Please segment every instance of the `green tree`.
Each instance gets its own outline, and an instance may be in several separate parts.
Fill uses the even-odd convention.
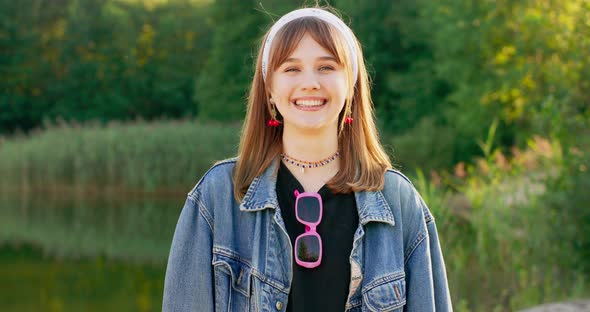
[[[200,72],[209,51],[210,31],[205,21],[209,4],[186,0],[171,0],[155,6],[146,6],[142,2],[132,3],[110,0],[34,0],[23,2],[0,1],[0,44],[2,48],[0,61],[3,78],[0,82],[0,132],[10,132],[20,128],[26,131],[40,125],[43,119],[61,119],[83,121],[97,119],[104,121],[140,117],[150,119],[162,116],[175,117],[196,113],[196,105],[193,99],[194,81]]]
[[[302,6],[305,2],[297,0],[268,0],[264,1],[220,0],[214,2],[211,9],[212,13],[209,22],[214,31],[212,45],[208,60],[199,77],[194,95],[199,105],[199,117],[224,121],[241,119],[245,116],[247,93],[252,81],[256,59],[261,40],[264,33],[280,16],[289,11]]]
[[[402,133],[414,126],[420,118],[433,114],[439,109],[440,98],[446,96],[446,87],[444,82],[438,79],[434,74],[432,50],[428,40],[429,34],[432,30],[424,27],[420,22],[420,11],[423,1],[412,1],[404,0],[395,2],[382,0],[366,2],[347,0],[337,0],[337,7],[342,10],[345,20],[350,19],[349,23],[362,45],[372,80],[373,84],[372,93],[373,99],[378,110],[378,118],[383,128],[396,133]]]
[[[219,0],[213,4],[211,17],[209,22],[214,28],[212,47],[207,61],[199,77],[194,95],[199,104],[199,115],[205,118],[220,120],[238,120],[244,117],[247,90],[253,74],[256,47],[259,41],[260,27],[264,22],[262,15],[256,9],[256,1],[230,0]]]
[[[587,51],[590,44],[590,27],[587,15],[590,5],[588,1],[529,0],[523,1],[467,1],[443,0],[439,1],[424,2],[422,22],[433,30],[431,40],[435,55],[435,74],[450,85],[451,93],[443,99],[445,106],[444,117],[455,138],[453,145],[456,160],[472,155],[478,150],[476,139],[484,137],[487,128],[494,118],[499,118],[498,140],[499,146],[523,145],[532,134],[557,136],[561,140],[569,140],[567,133],[580,125],[580,119],[588,119],[588,110],[590,79],[590,68],[588,58],[580,51]]]

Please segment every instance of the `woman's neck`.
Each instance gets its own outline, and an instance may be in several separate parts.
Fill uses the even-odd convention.
[[[333,155],[338,151],[338,146],[337,127],[332,127],[325,129],[318,130],[302,131],[287,126],[284,128],[282,141],[283,147],[283,153],[293,158],[305,161],[314,162],[322,160]]]
[[[283,153],[291,157],[302,161],[315,162],[322,160],[334,155],[338,150],[337,126],[332,129],[304,131],[297,129],[293,129],[286,126],[283,131]],[[316,192],[335,175],[339,170],[341,158],[337,157],[333,160],[323,166],[310,168],[303,170],[295,165],[287,162],[283,161],[305,190],[309,192]]]

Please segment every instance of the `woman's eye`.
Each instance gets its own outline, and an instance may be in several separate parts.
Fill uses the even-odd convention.
[[[334,70],[334,67],[330,66],[322,66],[321,68],[320,66],[320,71],[329,71]]]
[[[285,69],[285,72],[294,72],[299,70],[296,68],[290,67],[292,68],[289,68]]]

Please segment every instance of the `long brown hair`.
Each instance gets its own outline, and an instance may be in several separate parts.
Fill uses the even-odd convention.
[[[338,144],[340,152],[340,171],[326,184],[334,193],[349,193],[353,191],[375,191],[383,188],[385,171],[392,166],[390,161],[379,141],[378,133],[375,125],[368,77],[360,45],[356,39],[357,55],[350,55],[341,34],[328,23],[314,17],[303,17],[290,22],[278,31],[271,47],[266,81],[271,82],[273,71],[282,64],[296,48],[304,34],[310,34],[320,45],[333,54],[336,58],[347,70],[350,91],[344,108],[339,117],[340,130],[338,137]],[[262,50],[267,33],[262,40],[257,58],[255,72],[248,98],[247,111],[241,134],[237,163],[233,173],[234,195],[238,202],[241,202],[254,178],[262,173],[280,153],[282,149],[282,126],[274,128],[265,125],[270,118],[269,85],[264,82],[261,68]],[[357,57],[358,74],[355,84],[351,66],[351,57]],[[352,124],[345,124],[344,120],[346,109],[350,109],[354,120]]]

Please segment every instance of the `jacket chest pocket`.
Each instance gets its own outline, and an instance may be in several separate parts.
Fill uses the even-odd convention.
[[[243,311],[257,311],[253,287],[251,270],[251,266],[232,258],[223,255],[213,254],[214,279],[215,311],[220,312]]]
[[[363,311],[378,311],[382,312],[389,311],[402,311],[403,306],[406,304],[406,291],[405,274],[402,272],[396,273],[379,278],[363,287]]]

